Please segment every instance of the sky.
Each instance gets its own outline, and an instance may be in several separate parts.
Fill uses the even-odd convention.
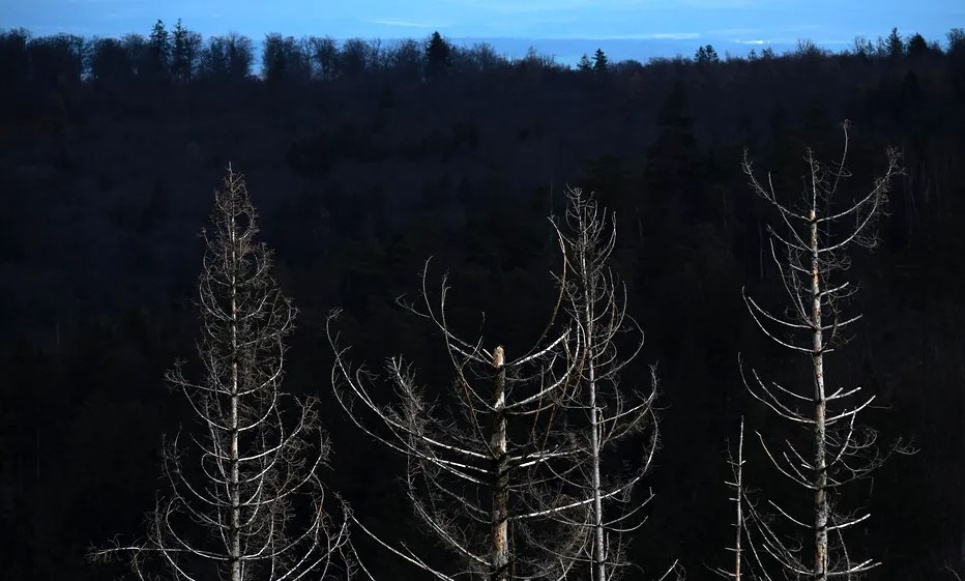
[[[701,45],[709,43],[750,46],[766,44],[791,45],[804,38],[836,51],[848,47],[859,34],[874,40],[896,27],[903,36],[918,32],[930,40],[944,41],[946,31],[954,27],[965,27],[965,2],[955,0],[659,0],[202,0],[0,0],[0,29],[23,27],[38,36],[64,32],[89,36],[118,36],[132,32],[147,34],[158,18],[171,27],[179,17],[185,26],[206,36],[237,32],[258,40],[271,31],[298,37],[309,35],[372,39],[424,38],[436,30],[451,39],[556,39],[552,46],[559,46],[561,40],[591,39],[606,49],[607,41],[625,44],[629,41],[661,41],[668,46]]]

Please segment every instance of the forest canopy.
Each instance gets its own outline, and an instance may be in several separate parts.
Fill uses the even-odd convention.
[[[695,579],[724,561],[733,538],[727,445],[747,422],[748,481],[792,496],[767,469],[752,427],[778,439],[784,429],[744,387],[737,352],[746,353],[761,377],[806,385],[809,369],[760,332],[742,298],[780,309],[787,290],[771,254],[768,225],[780,236],[781,215],[748,184],[744,153],[785,204],[797,200],[809,174],[808,147],[818,161],[838,159],[847,119],[849,179],[837,191],[843,204],[858,199],[889,167],[889,147],[901,159],[876,222],[877,248],[848,254],[846,277],[859,291],[841,310],[862,313],[826,365],[835,387],[860,386],[876,399],[862,414],[884,444],[912,438],[919,454],[894,457],[847,493],[849,510],[875,517],[855,524],[853,550],[883,561],[869,579],[965,577],[965,472],[965,304],[961,299],[965,180],[965,30],[954,27],[943,40],[895,31],[831,52],[805,40],[785,55],[766,48],[737,58],[706,43],[679,57],[617,61],[601,48],[571,68],[536,50],[512,59],[483,44],[466,47],[440,34],[399,41],[226,34],[204,38],[181,23],[158,23],[150,30],[117,38],[33,35],[22,28],[0,32],[0,363],[0,546],[0,576],[21,579],[99,579],[116,572],[84,562],[92,542],[137,537],[154,502],[165,434],[175,434],[193,411],[164,385],[165,372],[196,346],[198,277],[204,248],[198,236],[227,165],[245,174],[273,262],[273,279],[300,310],[286,350],[285,389],[297,398],[319,398],[319,420],[332,440],[330,489],[343,493],[359,522],[391,539],[419,536],[398,481],[406,463],[360,434],[334,400],[329,374],[335,359],[324,330],[331,309],[341,308],[340,333],[358,361],[378,362],[404,352],[436,395],[450,386],[437,335],[396,301],[418,292],[427,259],[452,285],[450,321],[460,329],[485,328],[513,359],[539,338],[555,305],[561,241],[550,217],[565,217],[568,186],[594,195],[618,233],[608,260],[626,298],[626,313],[645,334],[642,353],[620,372],[623,383],[649,387],[656,365],[660,443],[640,490],[653,491],[645,525],[628,538],[625,557],[657,578],[676,558]],[[376,570],[395,570],[395,556],[359,542]],[[622,350],[636,339],[617,335]]]

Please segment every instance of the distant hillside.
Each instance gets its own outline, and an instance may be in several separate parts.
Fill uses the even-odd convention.
[[[497,52],[511,58],[524,58],[531,47],[541,54],[554,57],[556,62],[564,65],[575,66],[583,54],[590,56],[600,47],[612,61],[634,60],[644,63],[653,58],[671,58],[680,55],[691,59],[700,46],[711,44],[722,57],[727,53],[736,57],[745,57],[753,50],[759,51],[768,46],[778,54],[794,50],[795,44],[785,43],[747,44],[721,38],[656,39],[650,38],[631,39],[627,38],[608,39],[584,38],[508,38],[490,37],[486,38],[453,38],[452,42],[457,45],[470,47],[478,43],[487,43],[493,46]],[[837,51],[843,47],[816,43],[821,48]]]

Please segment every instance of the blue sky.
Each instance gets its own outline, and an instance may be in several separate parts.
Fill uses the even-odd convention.
[[[951,27],[965,27],[965,2],[955,0],[719,0],[233,0],[0,0],[0,28],[23,27],[38,35],[66,32],[90,36],[113,36],[133,32],[147,33],[158,17],[171,26],[180,16],[187,27],[206,36],[235,31],[259,40],[268,32],[280,32],[286,35],[329,35],[339,38],[424,38],[436,29],[450,38],[596,39],[606,49],[606,41],[671,41],[696,46],[707,43],[793,44],[800,38],[808,38],[820,45],[841,50],[859,34],[874,39],[886,35],[894,25],[904,35],[920,31],[928,40],[942,40]]]

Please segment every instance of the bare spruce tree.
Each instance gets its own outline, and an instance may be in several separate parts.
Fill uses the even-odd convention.
[[[733,480],[724,483],[733,491],[734,495],[729,500],[735,504],[734,537],[734,545],[728,549],[734,554],[733,569],[729,570],[721,567],[713,571],[725,578],[741,581],[743,573],[744,555],[743,543],[744,539],[745,523],[743,470],[744,464],[743,452],[744,436],[744,421],[741,417],[736,460],[728,445],[728,464],[731,470]]]
[[[720,566],[711,570],[723,578],[739,581],[746,579],[769,581],[771,579],[762,561],[762,555],[766,555],[749,532],[755,527],[767,527],[765,516],[759,513],[745,482],[744,469],[747,462],[744,455],[745,422],[743,416],[740,422],[736,458],[728,445],[728,463],[731,473],[732,480],[724,482],[734,495],[728,499],[734,503],[735,513],[734,524],[734,545],[727,550],[733,553],[732,570]]]
[[[627,311],[626,290],[610,266],[617,235],[614,218],[609,219],[593,197],[573,188],[568,191],[567,211],[562,225],[554,221],[564,260],[564,274],[557,279],[564,292],[565,318],[574,346],[570,351],[580,356],[560,400],[569,429],[580,437],[575,467],[558,477],[572,486],[571,496],[589,500],[591,541],[586,556],[593,581],[615,579],[625,566],[625,535],[638,529],[644,520],[642,510],[648,499],[634,499],[633,490],[650,468],[657,448],[657,423],[653,408],[657,391],[656,370],[651,366],[650,383],[646,392],[620,385],[621,373],[640,353],[644,340],[642,331]]]
[[[295,310],[271,276],[271,254],[264,245],[256,242],[256,215],[242,176],[229,169],[222,190],[217,192],[211,220],[213,232],[202,231],[207,246],[199,286],[202,334],[197,350],[204,370],[202,381],[187,380],[179,363],[166,377],[173,387],[184,394],[200,425],[199,433],[191,435],[187,446],[182,446],[180,434],[168,445],[163,464],[168,490],[160,494],[144,542],[131,545],[118,545],[91,553],[94,560],[128,559],[139,579],[169,578],[188,581],[208,579],[286,581],[344,578],[348,573],[344,553],[348,546],[348,513],[340,509],[336,519],[324,509],[326,491],[318,475],[330,452],[311,400],[303,403],[281,391],[286,349],[285,339],[292,330]],[[299,410],[296,422],[284,422],[285,409]]]
[[[397,356],[387,361],[385,382],[392,386],[395,400],[378,399],[380,378],[362,368],[352,369],[334,328],[334,313],[328,324],[328,335],[336,355],[332,378],[336,397],[353,423],[383,444],[407,458],[406,492],[422,525],[455,556],[457,565],[446,571],[402,544],[394,544],[374,536],[383,546],[442,581],[460,578],[506,581],[513,579],[563,579],[570,575],[588,543],[590,499],[568,495],[556,475],[566,469],[562,465],[580,452],[574,437],[556,412],[561,393],[568,388],[583,345],[566,331],[547,340],[548,330],[530,351],[515,358],[501,346],[485,349],[483,336],[469,342],[458,337],[446,316],[449,288],[444,278],[438,299],[431,298],[423,272],[421,305],[404,304],[412,313],[430,322],[439,332],[452,374],[451,383],[441,398],[430,400],[409,365]],[[558,521],[562,514],[582,526],[567,526]]]
[[[749,379],[741,366],[748,392],[780,417],[804,431],[800,438],[788,437],[780,450],[760,437],[765,454],[780,473],[810,495],[812,509],[803,515],[769,500],[777,518],[799,530],[799,535],[779,535],[776,524],[757,517],[753,522],[763,548],[791,577],[826,581],[830,578],[850,578],[879,565],[874,559],[856,558],[845,543],[845,533],[870,516],[842,510],[843,487],[865,476],[881,464],[885,456],[876,447],[876,431],[859,423],[859,415],[871,405],[875,396],[865,394],[861,388],[829,388],[825,370],[828,356],[847,341],[846,332],[862,315],[845,315],[844,308],[857,289],[848,281],[839,281],[836,277],[850,266],[848,251],[851,247],[875,247],[875,219],[883,213],[890,180],[900,172],[896,150],[888,149],[886,172],[874,180],[871,190],[839,205],[839,185],[850,176],[846,169],[849,123],[844,121],[844,146],[839,163],[828,166],[818,162],[809,148],[804,158],[808,169],[800,199],[788,201],[779,199],[769,174],[764,184],[758,180],[745,153],[743,168],[754,191],[774,208],[785,228],[781,231],[769,226],[772,257],[781,274],[789,305],[780,313],[765,309],[744,292],[745,303],[755,323],[771,340],[808,360],[810,382],[798,388],[764,380],[753,369]]]

